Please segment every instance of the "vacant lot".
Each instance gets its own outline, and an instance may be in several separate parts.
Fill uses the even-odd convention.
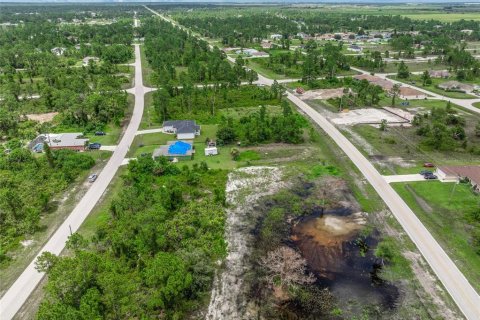
[[[424,182],[396,183],[392,185],[417,215],[422,222],[429,230],[460,269],[474,287],[478,290],[480,289],[480,257],[473,247],[471,241],[471,228],[466,220],[466,214],[479,207],[480,197],[472,192],[467,184],[442,183],[437,181]]]
[[[461,99],[471,99],[476,97],[462,92],[446,91],[436,87],[440,84],[455,79],[444,79],[432,78],[432,84],[423,86],[423,82],[420,75],[410,75],[409,79],[400,79],[396,76],[392,76],[391,78],[405,83],[409,83],[414,82],[415,85],[421,88],[447,97]]]

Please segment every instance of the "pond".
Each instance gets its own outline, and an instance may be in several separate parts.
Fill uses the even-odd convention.
[[[327,287],[337,300],[342,309],[347,308],[351,310],[357,306],[359,312],[363,306],[370,305],[379,306],[384,310],[395,309],[399,295],[399,289],[381,278],[382,262],[374,254],[374,249],[378,243],[377,232],[373,231],[367,236],[362,236],[361,231],[367,222],[363,213],[354,213],[346,209],[340,209],[316,213],[299,218],[293,223],[290,240],[300,251],[302,255],[307,261],[308,267],[318,278],[318,284],[323,287]]]

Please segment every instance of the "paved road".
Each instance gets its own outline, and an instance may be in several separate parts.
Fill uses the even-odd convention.
[[[378,193],[415,244],[439,279],[445,287],[467,319],[474,320],[480,319],[480,297],[457,267],[421,222],[403,200],[369,161],[336,127],[307,104],[290,92],[287,92],[287,98],[324,130],[348,156]],[[271,85],[274,81],[259,74],[258,84]],[[146,7],[150,11],[177,26],[177,24]],[[469,103],[460,104],[468,109],[473,108]],[[234,58],[228,56],[228,60],[234,62]],[[451,99],[455,104],[460,99]],[[355,69],[360,72],[365,73],[362,69]]]
[[[474,107],[472,103],[480,103],[480,98],[464,99],[458,99],[446,97],[442,95],[426,90],[420,87],[402,82],[393,79],[387,78],[393,74],[391,73],[376,73],[374,74],[380,78],[385,79],[393,83],[397,83],[402,86],[411,88],[427,94],[432,97],[440,100],[449,101],[471,111],[480,114],[480,108]],[[364,74],[370,74],[370,72],[357,68],[351,66],[351,69]],[[417,72],[414,73],[418,74]]]
[[[415,244],[439,279],[450,294],[467,319],[476,320],[480,319],[480,297],[457,267],[421,222],[403,200],[374,167],[348,139],[344,137],[340,131],[325,118],[304,102],[290,92],[287,92],[288,99],[294,103],[329,135],[348,156],[378,193],[411,239]]]
[[[59,255],[62,251],[71,232],[76,232],[86,218],[94,207],[110,183],[123,161],[139,127],[142,118],[144,106],[144,93],[149,90],[143,86],[140,53],[140,49],[137,44],[135,47],[135,88],[126,91],[135,94],[135,104],[132,116],[129,124],[121,140],[107,164],[99,175],[98,179],[93,184],[68,217],[40,251],[39,255],[43,252],[47,251]],[[36,271],[34,262],[38,256],[33,260],[0,300],[0,319],[5,320],[13,318],[18,311],[41,280],[45,274]]]

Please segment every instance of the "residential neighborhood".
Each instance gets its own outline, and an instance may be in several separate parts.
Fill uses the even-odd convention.
[[[325,319],[338,320],[361,319],[480,319],[480,34],[480,7],[472,3],[371,3],[279,3],[227,2],[210,3],[136,2],[0,3],[0,319],[263,319]]]

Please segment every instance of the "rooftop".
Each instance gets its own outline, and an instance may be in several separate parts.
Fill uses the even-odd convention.
[[[197,132],[200,128],[200,126],[198,126],[194,120],[170,120],[168,121],[164,121],[163,123],[163,127],[172,127],[176,129],[176,133],[193,133]]]
[[[438,169],[449,175],[458,176],[465,178],[465,177],[469,179],[475,184],[480,185],[480,166],[466,165],[464,166],[442,166],[438,167]]]

